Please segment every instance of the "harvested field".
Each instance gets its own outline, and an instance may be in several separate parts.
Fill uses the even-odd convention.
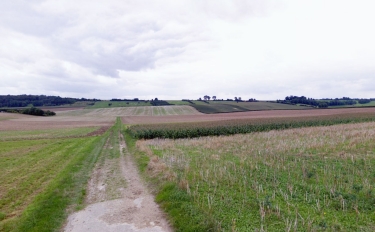
[[[0,131],[22,131],[37,130],[58,129],[71,128],[94,127],[106,127],[110,126],[112,122],[105,121],[101,122],[89,121],[60,121],[48,120],[44,121],[22,120],[5,120],[0,122]]]
[[[103,117],[85,117],[78,114],[74,115],[67,116],[61,115],[63,111],[57,112],[57,116],[45,117],[35,116],[19,114],[0,113],[0,131],[20,131],[37,130],[58,129],[71,128],[94,127],[108,127],[114,124],[115,118],[111,116]],[[64,113],[71,112],[69,111],[64,111]],[[80,111],[82,110],[76,110],[73,112]]]
[[[201,214],[201,224],[210,221],[209,228],[194,231],[367,231],[374,231],[375,209],[374,179],[375,149],[374,138],[375,122],[365,123],[306,128],[216,137],[204,137],[192,139],[158,139],[137,141],[138,148],[150,157],[149,171],[156,163],[164,169],[154,171],[163,175],[155,184],[167,179],[169,186],[172,180],[175,184],[175,191],[179,190],[179,196],[187,196],[186,198],[166,197],[167,191],[161,193],[162,202],[173,216],[182,204],[189,206],[180,210],[184,213],[192,209],[197,209],[191,217],[184,218],[177,230],[183,231],[189,223],[196,225],[197,211]]]
[[[211,114],[181,115],[167,115],[162,117],[142,116],[143,117],[135,116],[130,116],[122,117],[123,124],[140,124],[161,123],[184,122],[214,121],[227,120],[233,119],[262,118],[290,117],[301,117],[331,115],[338,115],[358,113],[375,113],[375,108],[346,108],[344,109],[322,109],[300,110],[279,110],[259,111],[255,111],[232,113]]]
[[[177,115],[192,115],[201,114],[193,108],[189,106],[141,106],[139,107],[122,107],[110,108],[88,109],[80,110],[63,112],[59,112],[58,115],[63,116],[73,116],[94,117],[105,117],[112,116],[110,117],[125,116],[154,116]]]
[[[75,138],[88,136],[99,135],[104,133],[108,128],[106,127],[85,127],[83,128],[69,128],[57,129],[37,130],[15,131],[0,131],[0,141],[12,141],[25,140],[46,139],[69,138]]]

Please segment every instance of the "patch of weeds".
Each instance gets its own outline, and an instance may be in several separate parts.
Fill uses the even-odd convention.
[[[0,221],[4,220],[6,218],[6,214],[2,212],[0,212]]]

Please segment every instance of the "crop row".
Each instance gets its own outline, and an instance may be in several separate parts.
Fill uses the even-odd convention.
[[[357,123],[364,122],[375,121],[375,113],[364,113],[360,114],[356,114],[330,115],[307,117],[270,118],[254,119],[244,119],[228,120],[205,122],[183,123],[153,124],[148,124],[134,125],[129,127],[128,131],[134,138],[141,139],[166,138],[176,139],[181,138],[189,138],[207,136],[213,136],[239,134],[257,132],[295,128],[321,126],[326,126],[338,124]]]

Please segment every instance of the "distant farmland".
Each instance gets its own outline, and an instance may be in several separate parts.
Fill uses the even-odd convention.
[[[311,109],[311,107],[305,106],[285,104],[270,102],[260,101],[262,102],[245,102],[225,101],[176,101],[172,100],[170,101],[166,101],[170,104],[177,106],[190,106],[202,113],[208,114],[217,113],[242,112],[247,111],[270,110],[284,110]],[[123,107],[129,108],[140,107],[146,107],[151,106],[151,102],[139,101],[101,101],[96,103],[92,106],[88,107],[88,109],[110,108]],[[137,114],[143,114],[142,112]],[[159,115],[164,115],[163,113]]]
[[[149,106],[127,107],[119,107],[105,108],[91,109],[87,109],[76,111],[67,111],[59,113],[59,116],[68,116],[91,117],[106,117],[129,116],[155,116],[178,115],[195,115],[200,113],[193,108],[189,106],[179,105],[172,105],[168,106]]]
[[[195,104],[192,104],[186,101],[168,101],[172,104],[188,104],[196,109],[200,112],[207,114],[221,113],[240,112],[248,111],[271,110],[296,110],[311,109],[311,107],[305,106],[294,105],[284,104],[269,102],[262,101],[258,102],[247,102],[225,101],[190,101]]]
[[[118,147],[121,136],[125,137],[129,154],[138,162],[140,169],[152,183],[157,201],[166,212],[176,231],[352,231],[374,231],[375,209],[374,176],[375,158],[374,132],[375,108],[308,109],[300,110],[286,109],[277,111],[273,106],[288,107],[292,105],[272,104],[262,102],[258,104],[231,102],[229,107],[253,107],[251,111],[228,113],[203,114],[189,105],[181,105],[125,107],[83,108],[59,107],[54,117],[40,117],[20,114],[0,113],[0,167],[3,171],[0,175],[0,231],[59,231],[69,212],[85,206],[87,183],[94,166],[108,157],[114,164],[120,151],[112,148]],[[185,133],[197,138],[167,139],[136,140],[136,133],[153,133],[158,129],[178,134]],[[210,106],[222,110],[219,102],[211,103],[200,102],[195,105]],[[111,180],[119,180],[118,171],[98,174],[111,176]],[[342,125],[326,126],[337,123],[346,123]],[[136,129],[131,138],[130,129]]]
[[[231,113],[209,114],[205,114],[199,113],[195,115],[167,115],[162,117],[146,116],[123,116],[122,119],[123,123],[128,124],[142,124],[161,123],[184,122],[192,122],[215,121],[227,120],[242,119],[252,119],[267,118],[290,117],[311,117],[327,115],[357,114],[368,113],[375,113],[375,108],[343,108],[341,109],[322,109],[300,110],[271,110],[257,111],[239,112]]]

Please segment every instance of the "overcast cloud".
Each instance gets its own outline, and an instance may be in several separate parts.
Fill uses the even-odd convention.
[[[303,95],[316,98],[329,97],[375,97],[375,33],[373,26],[375,19],[375,2],[370,0],[349,1],[345,0],[206,0],[151,0],[66,0],[62,1],[48,0],[1,0],[0,5],[2,12],[0,16],[0,94],[39,94],[108,99],[114,98],[175,99],[187,98],[195,99],[204,95],[215,95],[219,98],[234,98],[281,99],[288,95]]]

